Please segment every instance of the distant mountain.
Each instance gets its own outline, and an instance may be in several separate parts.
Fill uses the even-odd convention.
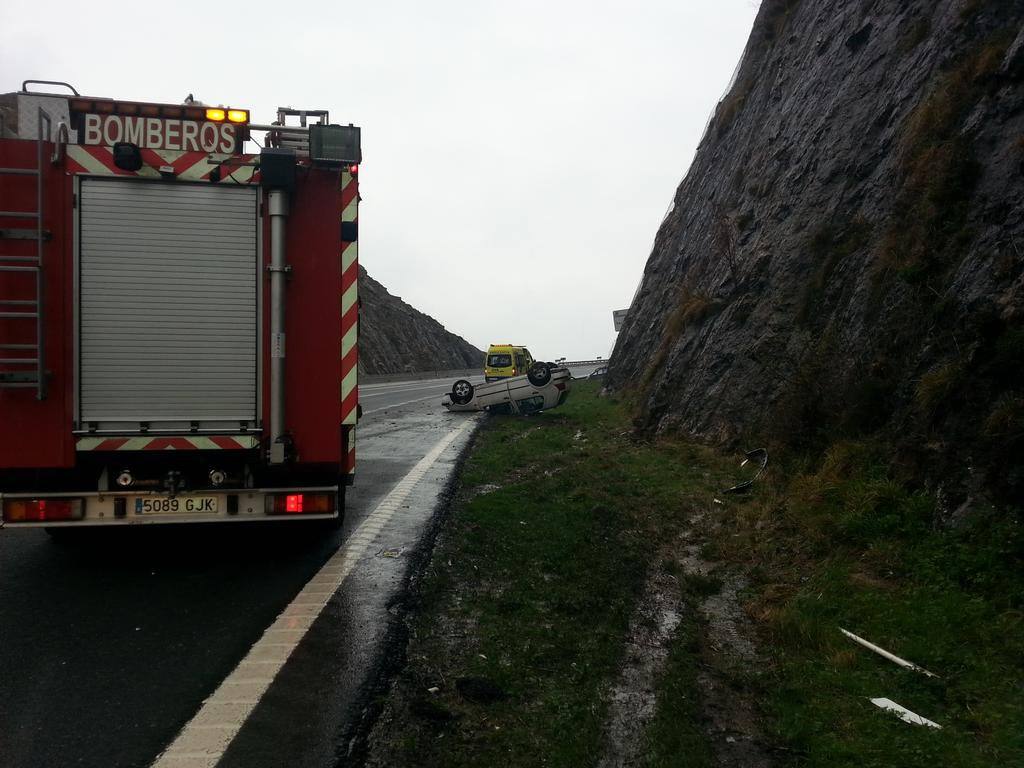
[[[368,374],[380,374],[473,368],[483,368],[484,353],[460,337],[448,331],[433,318],[420,312],[397,297],[391,295],[386,288],[368,275],[364,268],[359,266],[359,289],[361,302],[359,371]]]

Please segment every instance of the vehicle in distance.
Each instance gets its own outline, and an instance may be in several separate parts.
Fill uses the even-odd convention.
[[[607,375],[608,371],[608,366],[601,366],[596,369],[589,374],[587,378],[591,380],[596,379],[602,379]]]
[[[443,398],[442,403],[449,411],[473,411],[484,410],[492,413],[527,414],[555,407],[563,403],[569,394],[571,375],[567,368],[539,362],[531,366],[526,375],[475,385],[462,378],[453,384],[452,391]]]
[[[484,375],[486,383],[525,374],[535,362],[527,347],[508,344],[493,344],[489,346],[485,361]]]

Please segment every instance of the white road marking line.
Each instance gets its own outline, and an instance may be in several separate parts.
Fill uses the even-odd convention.
[[[426,380],[412,380],[374,384],[364,383],[359,384],[360,389],[386,389],[402,387],[406,387],[419,384],[428,385],[434,382],[443,382],[448,380],[436,380],[428,379]]]
[[[388,409],[401,407],[402,406],[427,400],[440,397],[438,392],[430,395],[412,400],[407,401],[364,411],[364,416]]]
[[[306,585],[266,631],[245,657],[202,705],[196,714],[152,764],[153,768],[190,768],[194,766],[213,766],[223,755],[306,632],[376,537],[405,502],[415,487],[447,448],[476,421],[469,420],[447,434],[399,481],[349,538]]]

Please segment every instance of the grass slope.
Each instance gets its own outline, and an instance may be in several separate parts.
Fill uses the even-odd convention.
[[[674,546],[682,529],[697,526],[706,559],[745,572],[752,583],[744,607],[754,620],[769,670],[730,680],[735,687],[758,690],[780,766],[967,766],[1024,765],[1024,538],[1013,514],[978,515],[972,524],[954,532],[932,530],[932,497],[906,489],[889,476],[882,451],[858,444],[838,445],[819,461],[777,467],[750,497],[711,501],[733,479],[734,463],[706,449],[673,439],[633,441],[626,409],[583,383],[561,409],[528,418],[488,418],[464,471],[460,489],[419,592],[406,669],[397,681],[372,740],[372,765],[592,766],[601,756],[606,690],[615,679],[629,622],[649,568],[675,572]],[[679,628],[657,691],[658,712],[644,734],[644,765],[712,765],[713,746],[706,742],[696,680],[706,626],[694,606],[717,587],[716,580],[679,577],[689,610]],[[850,643],[838,633],[842,625],[942,675],[938,682],[907,672]],[[904,724],[866,701],[884,695],[945,726],[940,732]],[[485,703],[459,687],[464,678],[481,679],[500,688]]]

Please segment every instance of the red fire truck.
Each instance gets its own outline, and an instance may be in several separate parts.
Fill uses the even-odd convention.
[[[354,471],[357,409],[357,231],[359,127],[331,124],[327,111],[280,109],[274,122],[258,126],[245,108],[202,105],[147,103],[81,96],[65,82],[25,81],[20,91],[0,96],[0,503],[4,527],[59,527],[257,520],[340,520]]]

